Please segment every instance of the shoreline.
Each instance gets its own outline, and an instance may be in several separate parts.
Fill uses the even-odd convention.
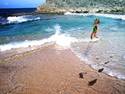
[[[15,48],[13,49],[12,47],[12,49],[0,52],[0,65],[4,60],[6,63],[6,60],[11,59],[12,57],[12,59],[17,57],[21,57],[19,56],[24,57],[22,56],[29,53],[33,53],[39,51],[40,49],[52,46],[56,47],[55,48],[55,50],[63,50],[67,49],[71,50],[72,53],[82,62],[88,62],[82,58],[80,57],[82,56],[80,56],[71,49],[69,48],[65,48],[60,46],[56,44],[51,43],[53,44],[46,43],[48,44],[42,45],[37,46],[39,45],[35,46],[37,45],[33,46],[28,45],[30,46],[28,47]],[[124,77],[123,79],[121,78],[116,77],[118,76],[111,75],[106,72],[103,72],[104,74],[110,77],[112,77],[116,79],[125,81]],[[96,71],[99,71],[97,70],[101,68],[99,68],[97,69],[91,66],[91,64],[85,63],[87,65],[91,68]]]
[[[112,94],[110,93],[117,94],[124,94],[125,92],[124,87],[125,89],[125,80],[121,80],[114,77],[108,76],[108,75],[101,72],[99,72],[93,69],[82,61],[69,49],[64,49],[56,45],[52,45],[50,46],[45,46],[38,49],[37,49],[16,55],[7,59],[6,58],[6,63],[0,63],[0,73],[1,79],[0,77],[1,86],[0,91],[4,93],[7,92],[11,92],[8,94],[18,94],[16,93],[25,94],[41,94],[41,92],[44,94],[50,93],[53,94],[59,94],[59,92],[63,92],[60,94],[64,94],[70,92],[73,94],[81,94],[85,93],[92,94]],[[83,78],[78,77],[81,75],[82,76],[83,74]],[[9,81],[12,76],[12,81]],[[91,81],[95,81],[96,82],[92,83],[91,82]],[[106,90],[108,89],[112,89],[110,91]],[[39,82],[40,81],[43,83],[39,84]],[[4,79],[7,77],[9,79]],[[16,88],[15,90],[12,88]],[[43,74],[45,75],[40,75]]]

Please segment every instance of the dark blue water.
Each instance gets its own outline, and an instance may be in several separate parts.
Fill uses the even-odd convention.
[[[34,46],[44,45],[47,43],[51,43],[49,44],[55,43],[64,47],[65,48],[71,48],[73,52],[88,64],[90,64],[93,68],[98,69],[103,67],[104,68],[104,72],[112,76],[113,76],[117,77],[121,79],[125,79],[125,36],[125,15],[120,15],[96,14],[90,15],[86,14],[78,15],[49,15],[45,15],[39,14],[41,15],[28,15],[20,16],[14,17],[16,16],[10,16],[6,18],[1,17],[1,19],[5,19],[7,21],[1,21],[0,30],[0,48],[1,52],[4,51],[11,50],[11,48],[29,47]],[[90,34],[92,30],[93,22],[95,18],[99,18],[101,22],[100,26],[100,30],[98,34],[99,39],[95,41],[91,41],[90,36]],[[109,63],[107,64],[104,63],[108,61]]]
[[[32,13],[36,11],[36,8],[0,8],[0,16],[7,16],[16,14],[20,14],[21,15],[23,13],[27,13],[25,14],[30,13]]]

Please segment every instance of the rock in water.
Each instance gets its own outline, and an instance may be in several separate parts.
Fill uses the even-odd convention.
[[[96,59],[97,60],[99,60],[98,56]]]
[[[107,62],[104,63],[107,64],[111,61],[107,61]]]
[[[103,68],[102,68],[97,71],[100,72],[101,72],[105,69]]]
[[[110,56],[110,58],[113,58],[113,56]]]

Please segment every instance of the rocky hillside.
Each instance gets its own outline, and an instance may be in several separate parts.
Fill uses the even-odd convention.
[[[46,3],[45,4],[40,6],[39,8],[38,6],[38,11],[40,12],[51,13],[49,12],[54,13],[63,13],[67,11],[72,12],[76,12],[80,13],[83,12],[81,13],[86,12],[84,13],[89,12],[97,12],[101,13],[99,12],[114,13],[123,13],[121,14],[125,13],[125,0],[46,0]]]
[[[46,4],[50,6],[59,7],[91,7],[89,6],[94,7],[115,7],[113,6],[117,7],[115,6],[120,7],[125,7],[125,0],[46,0]]]

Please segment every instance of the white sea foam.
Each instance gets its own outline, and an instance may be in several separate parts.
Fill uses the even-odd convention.
[[[96,14],[96,13],[92,15],[96,16],[100,16],[107,17],[115,19],[118,19],[125,20],[125,15],[121,15],[111,14]]]
[[[39,20],[41,18],[39,17],[35,17],[35,18],[28,16],[11,16],[7,18],[7,20],[9,24],[12,23],[20,23],[34,20]]]
[[[103,65],[93,64],[92,67],[97,70],[101,68],[104,68],[104,71],[103,72],[111,76],[115,77],[119,79],[125,79],[125,75],[118,71],[119,70],[112,69]]]
[[[105,68],[104,72],[109,75],[115,77],[117,77],[119,79],[125,79],[125,75],[120,72],[119,72],[116,70],[112,70],[108,68]]]
[[[82,54],[75,51],[74,50],[73,48],[72,50],[79,59],[80,57],[80,60],[85,62],[86,64],[90,65],[93,69],[97,70],[101,68],[104,68],[104,71],[103,72],[111,76],[115,77],[119,79],[125,79],[125,74],[123,74],[120,72],[116,70],[112,69],[109,68],[104,65],[100,65],[96,63],[95,63],[92,61],[88,60],[88,57],[81,55]]]
[[[106,17],[110,18],[117,19],[125,20],[125,15],[121,15],[113,14],[107,14],[93,13],[73,13],[67,12],[63,15],[67,15],[80,16],[99,16]]]
[[[42,45],[46,43],[56,43],[56,44],[61,46],[65,48],[69,48],[71,44],[72,43],[77,41],[77,39],[69,36],[70,35],[64,34],[63,34],[59,31],[61,31],[61,26],[57,25],[55,25],[54,28],[56,32],[55,34],[48,38],[40,40],[34,40],[30,41],[32,40],[28,40],[21,42],[10,43],[8,44],[0,45],[0,51],[4,51],[13,49],[17,48],[21,48],[36,46]]]
[[[90,16],[90,13],[75,13],[68,12],[64,13],[64,15],[68,15],[79,16]]]

